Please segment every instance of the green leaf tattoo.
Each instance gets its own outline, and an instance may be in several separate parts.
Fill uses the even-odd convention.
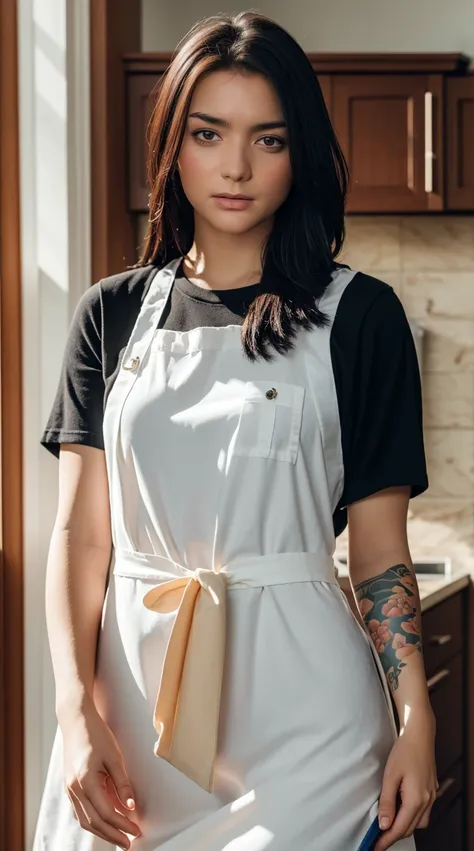
[[[389,684],[394,691],[398,688],[401,669],[407,665],[405,661],[412,653],[422,652],[420,626],[416,604],[415,579],[412,571],[406,565],[400,564],[390,568],[383,573],[362,582],[353,587],[361,615],[378,652]]]

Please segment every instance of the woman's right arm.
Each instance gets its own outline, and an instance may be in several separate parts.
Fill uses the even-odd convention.
[[[98,633],[105,592],[111,545],[109,498],[104,451],[89,446],[61,444],[59,467],[59,492],[58,509],[49,550],[46,579],[46,619],[56,687],[56,712],[60,725],[64,716],[92,701],[95,659]]]
[[[124,833],[139,835],[139,827],[127,818],[126,801],[134,796],[115,737],[94,706],[93,691],[97,642],[106,587],[107,574],[111,553],[110,509],[105,454],[103,450],[85,445],[61,444],[59,468],[59,496],[58,509],[49,550],[46,579],[46,620],[56,688],[56,714],[63,738],[65,783],[76,816],[84,828],[107,840],[128,848],[130,843]]]

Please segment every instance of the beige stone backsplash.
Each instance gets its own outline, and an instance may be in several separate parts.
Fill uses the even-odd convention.
[[[346,218],[346,232],[347,236],[343,262],[346,262],[354,268],[364,270],[375,275],[378,271],[391,272],[401,272],[401,222],[400,218],[363,216]]]
[[[435,372],[446,372],[450,373],[467,372],[474,376],[474,320],[448,319],[429,316],[417,321],[423,328],[425,332],[424,349],[424,371],[427,383],[432,379],[427,376]]]
[[[471,272],[461,271],[444,272],[438,273],[433,272],[417,273],[402,273],[401,279],[400,296],[406,310],[410,317],[422,321],[427,318],[474,320],[474,267]]]
[[[474,431],[469,429],[443,429],[425,428],[425,446],[430,486],[426,494],[431,497],[470,498],[474,501]]]
[[[474,374],[467,372],[435,372],[426,374],[426,379],[423,383],[423,403],[424,423],[426,428],[445,429],[453,430],[460,429],[470,430],[474,421]]]
[[[409,319],[416,321],[425,331],[424,357],[422,370],[425,441],[430,486],[426,494],[411,500],[408,529],[412,558],[451,556],[454,571],[470,570],[474,577],[474,216],[422,216],[353,216],[347,218],[347,241],[341,260],[352,267],[376,276],[390,284],[401,299]],[[348,544],[345,534],[338,539],[338,551],[343,553]]]
[[[463,571],[469,569],[474,575],[474,503],[472,499],[463,501],[458,499],[439,499],[420,496],[410,501],[408,524],[409,545],[412,558],[421,560],[425,557],[448,557],[452,559],[453,572]]]
[[[431,271],[436,272],[445,271],[449,273],[463,270],[474,271],[474,240],[473,219],[469,217],[454,216],[450,217],[403,217],[401,225],[401,264],[403,271]]]

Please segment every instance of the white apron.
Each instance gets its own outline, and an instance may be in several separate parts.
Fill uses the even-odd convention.
[[[376,814],[385,763],[397,734],[387,683],[377,652],[354,617],[337,581],[333,560],[335,544],[332,516],[342,492],[344,475],[337,399],[330,354],[330,327],[299,332],[295,349],[268,362],[249,362],[240,344],[241,326],[197,328],[187,332],[156,328],[179,265],[179,257],[155,275],[143,304],[106,405],[104,427],[114,549],[99,638],[96,683],[96,703],[118,740],[138,805],[133,815],[143,833],[131,846],[138,851],[355,851]],[[38,822],[34,851],[110,851],[114,847],[80,828],[63,787],[61,735],[57,730]],[[333,321],[341,295],[355,272],[338,269],[319,304]],[[394,851],[414,851],[412,836],[393,845]]]

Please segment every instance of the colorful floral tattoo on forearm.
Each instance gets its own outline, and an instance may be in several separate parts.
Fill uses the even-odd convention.
[[[353,587],[361,615],[378,652],[389,684],[394,692],[398,688],[401,669],[406,666],[406,660],[411,654],[422,653],[420,626],[417,609],[417,596],[415,590],[415,581],[413,573],[406,565],[398,564],[382,573]]]

